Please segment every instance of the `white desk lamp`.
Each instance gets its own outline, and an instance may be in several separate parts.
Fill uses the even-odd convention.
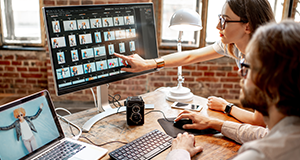
[[[173,14],[170,22],[170,26],[169,26],[171,29],[179,31],[178,41],[177,46],[177,51],[180,52],[182,51],[181,42],[183,31],[194,31],[201,30],[202,28],[201,19],[200,15],[196,12],[188,9],[182,9],[177,11]],[[167,100],[172,101],[183,102],[187,102],[193,100],[193,93],[191,93],[190,89],[182,86],[183,81],[184,83],[184,78],[182,75],[182,68],[180,65],[178,68],[178,86],[176,87],[172,87],[166,97]]]

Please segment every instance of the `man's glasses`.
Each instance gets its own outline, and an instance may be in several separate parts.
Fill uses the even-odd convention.
[[[226,28],[225,27],[226,23],[234,22],[239,23],[247,23],[249,22],[244,20],[236,21],[232,21],[224,19],[224,17],[220,14],[217,16],[219,17],[219,21],[220,27],[222,30]]]
[[[244,77],[245,78],[247,76],[248,72],[249,68],[250,70],[250,65],[246,63],[245,64],[245,59],[244,58],[240,60],[240,64],[241,68],[239,71],[240,76]]]
[[[16,117],[18,118],[22,116],[23,118],[23,114],[21,112],[21,114]]]

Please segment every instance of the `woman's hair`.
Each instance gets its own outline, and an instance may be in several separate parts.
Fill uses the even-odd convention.
[[[271,103],[276,105],[278,111],[289,116],[294,115],[300,117],[300,109],[299,105],[300,91],[300,44],[300,24],[291,20],[285,20],[277,24],[274,22],[259,28],[255,33],[250,41],[246,51],[252,50],[253,56],[261,66],[257,71],[257,76],[253,80],[254,84],[266,95]],[[254,47],[251,50],[249,47]]]
[[[247,21],[249,24],[250,30],[251,32],[250,37],[252,37],[252,35],[258,27],[268,22],[275,21],[274,15],[271,7],[268,0],[227,0],[226,2],[234,13],[238,16],[239,16],[241,20]],[[233,53],[234,44],[232,43],[227,46],[227,48],[230,54],[235,57]]]
[[[21,107],[22,108],[18,108],[13,111],[14,116],[17,120],[17,116],[21,113],[23,114],[23,118],[26,114],[26,113],[25,109]]]

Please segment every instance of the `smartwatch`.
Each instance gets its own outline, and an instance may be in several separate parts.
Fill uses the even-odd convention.
[[[224,112],[226,114],[229,116],[232,109],[232,106],[234,106],[234,104],[230,103],[228,104],[227,104],[225,109]]]

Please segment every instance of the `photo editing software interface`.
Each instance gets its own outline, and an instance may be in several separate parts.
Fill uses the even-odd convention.
[[[123,60],[113,55],[114,52],[125,55],[137,54],[146,59],[158,57],[154,16],[152,3],[141,3],[139,4],[123,4],[101,5],[79,6],[51,7],[44,7],[43,9],[46,25],[48,39],[49,49],[51,56],[51,60],[57,94],[60,95],[104,84],[154,71],[154,70],[137,73],[128,73],[120,70],[125,66]]]

